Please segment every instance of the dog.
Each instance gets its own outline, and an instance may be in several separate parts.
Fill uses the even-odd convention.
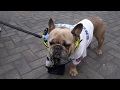
[[[89,48],[91,47],[91,43],[94,35],[98,42],[98,45],[97,54],[100,55],[102,54],[102,47],[104,42],[105,34],[105,27],[103,21],[98,17],[89,17],[82,20],[76,24],[75,25],[63,24],[55,24],[51,17],[49,20],[48,25],[49,28],[48,33],[49,34],[48,45],[49,48],[48,49],[49,53],[48,54],[49,59],[47,60],[46,61],[46,67],[51,67],[58,64],[64,59],[73,59],[72,62],[72,64],[69,71],[70,75],[75,76],[79,73],[78,72],[76,66],[80,63],[83,58],[87,56],[87,50],[88,46]]]

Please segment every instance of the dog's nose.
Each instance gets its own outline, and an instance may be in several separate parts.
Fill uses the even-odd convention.
[[[55,47],[54,45],[54,49],[59,50],[57,51],[61,50],[61,46],[60,45],[56,45]]]
[[[54,50],[53,54],[58,56],[58,58],[61,54],[61,49],[62,49],[60,45],[56,45],[55,47],[54,45]],[[57,58],[57,57],[56,56],[56,58]]]

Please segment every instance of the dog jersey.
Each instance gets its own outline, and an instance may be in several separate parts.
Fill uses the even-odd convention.
[[[85,19],[83,20],[78,23],[74,25],[74,28],[77,24],[82,23],[83,25],[83,29],[80,35],[80,40],[81,38],[82,42],[80,42],[79,46],[75,52],[69,57],[69,59],[73,60],[73,64],[75,65],[79,64],[84,57],[87,56],[87,48],[91,42],[93,37],[93,33],[94,27],[91,21],[87,19]]]
[[[81,38],[82,42],[81,41],[78,47],[74,53],[69,57],[69,60],[72,60],[73,64],[76,65],[80,63],[83,58],[87,55],[87,48],[91,42],[93,37],[93,33],[94,27],[91,21],[87,19],[85,19],[81,21],[74,25],[66,24],[55,24],[56,27],[62,27],[60,26],[66,27],[70,29],[72,31],[75,26],[80,23],[84,24],[83,25],[83,29],[80,35],[80,40]],[[45,37],[47,41],[49,37],[49,36],[48,33]]]

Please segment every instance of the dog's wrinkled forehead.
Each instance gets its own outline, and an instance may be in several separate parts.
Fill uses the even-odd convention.
[[[70,29],[66,28],[61,27],[63,28],[56,27],[56,28],[52,30],[49,34],[49,41],[50,41],[54,39],[54,40],[59,41],[64,40],[69,42],[72,43],[73,37],[72,33],[71,33]]]
[[[49,40],[55,38],[59,37],[61,33],[61,32],[60,28],[56,28],[52,30],[49,34]]]

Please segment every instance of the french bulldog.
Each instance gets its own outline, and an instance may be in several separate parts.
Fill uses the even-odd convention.
[[[48,47],[49,54],[48,52],[49,59],[46,62],[46,66],[48,67],[52,67],[54,65],[60,64],[61,60],[65,60],[72,59],[72,64],[69,71],[70,75],[75,76],[79,73],[78,72],[76,66],[80,63],[83,58],[87,56],[87,48],[90,47],[91,47],[91,43],[94,35],[98,42],[98,45],[97,54],[100,55],[102,54],[102,47],[104,42],[105,34],[105,27],[102,20],[98,17],[91,17],[84,19],[79,22],[78,23],[74,25],[64,24],[55,24],[51,17],[49,20],[48,25],[49,29],[48,32],[49,35],[48,44],[49,49]],[[76,43],[79,39],[79,43],[77,43],[77,47],[75,50]]]

